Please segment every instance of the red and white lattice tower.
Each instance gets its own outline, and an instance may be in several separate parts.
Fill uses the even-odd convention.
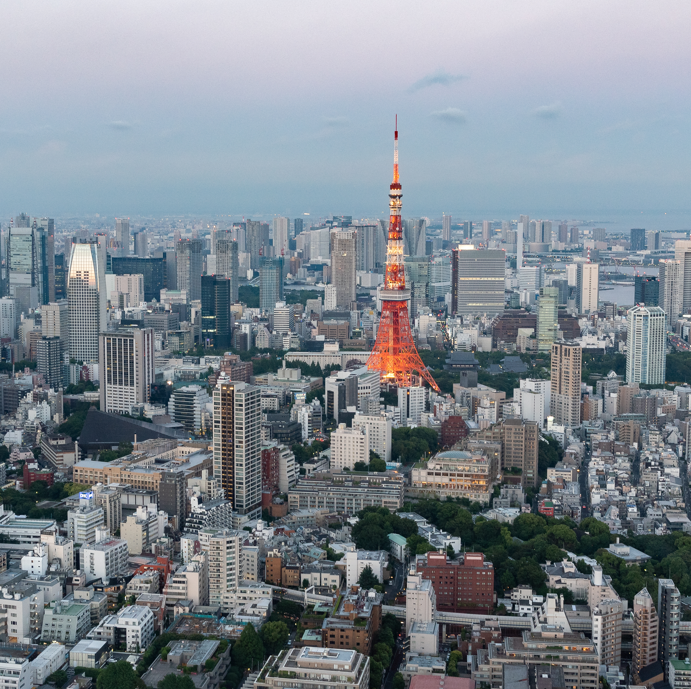
[[[426,380],[432,388],[439,392],[438,386],[427,370],[420,357],[413,340],[410,326],[407,303],[411,295],[410,289],[406,289],[403,256],[404,247],[401,222],[402,190],[399,180],[398,159],[398,133],[396,120],[393,181],[390,187],[389,199],[390,215],[384,288],[381,292],[382,308],[376,342],[367,363],[368,369],[380,371],[382,383],[394,384],[400,387],[409,387],[420,383],[422,379]]]

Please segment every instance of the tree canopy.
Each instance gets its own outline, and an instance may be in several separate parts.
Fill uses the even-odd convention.
[[[238,640],[233,647],[232,652],[232,658],[233,664],[243,668],[255,668],[261,664],[265,657],[265,650],[262,640],[251,623],[248,623],[244,628]]]
[[[359,578],[358,582],[362,589],[372,589],[380,583],[376,576],[373,572],[371,566],[367,565],[363,570]]]
[[[189,675],[179,675],[172,673],[167,675],[161,680],[157,684],[158,689],[196,689],[193,681]]]
[[[358,514],[359,520],[352,530],[352,537],[359,550],[389,550],[389,543],[388,535],[393,532],[406,538],[417,533],[417,525],[412,520],[404,519],[384,508],[367,507]]]
[[[279,621],[275,622],[266,622],[262,627],[259,635],[263,643],[266,653],[270,655],[274,655],[284,648],[289,638],[290,633],[285,622]]]
[[[115,663],[109,664],[101,671],[97,679],[96,685],[97,689],[134,689],[138,686],[139,678],[137,674],[128,661],[122,660]]]

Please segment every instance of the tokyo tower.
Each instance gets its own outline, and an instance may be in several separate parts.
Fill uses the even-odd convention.
[[[394,384],[399,387],[410,387],[420,383],[420,378],[424,378],[432,388],[439,392],[439,388],[427,370],[420,357],[413,340],[410,326],[407,303],[411,295],[410,289],[406,289],[403,259],[403,242],[401,217],[402,197],[402,188],[399,181],[398,158],[398,134],[396,117],[393,179],[389,194],[390,215],[384,288],[381,292],[382,310],[376,342],[367,363],[368,369],[380,371],[382,383]]]

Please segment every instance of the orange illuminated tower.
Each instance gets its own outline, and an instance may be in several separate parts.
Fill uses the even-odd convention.
[[[382,310],[376,342],[367,363],[369,369],[380,371],[382,383],[390,383],[402,387],[415,386],[423,378],[438,392],[439,388],[425,367],[418,353],[412,337],[409,319],[407,302],[410,298],[410,290],[406,289],[403,256],[403,243],[401,218],[402,194],[398,168],[398,135],[396,118],[393,182],[390,186],[390,215],[384,288],[381,292]]]

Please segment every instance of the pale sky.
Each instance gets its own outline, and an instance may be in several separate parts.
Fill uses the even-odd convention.
[[[391,173],[394,115],[399,116],[401,176],[405,214],[439,216],[444,211],[458,217],[480,212],[563,216],[585,212],[690,211],[691,164],[690,128],[691,2],[593,1],[416,1],[351,0],[347,2],[238,0],[24,1],[0,4],[0,84],[0,218],[25,211],[33,215],[206,213],[315,215],[334,213],[362,216],[385,213]]]

